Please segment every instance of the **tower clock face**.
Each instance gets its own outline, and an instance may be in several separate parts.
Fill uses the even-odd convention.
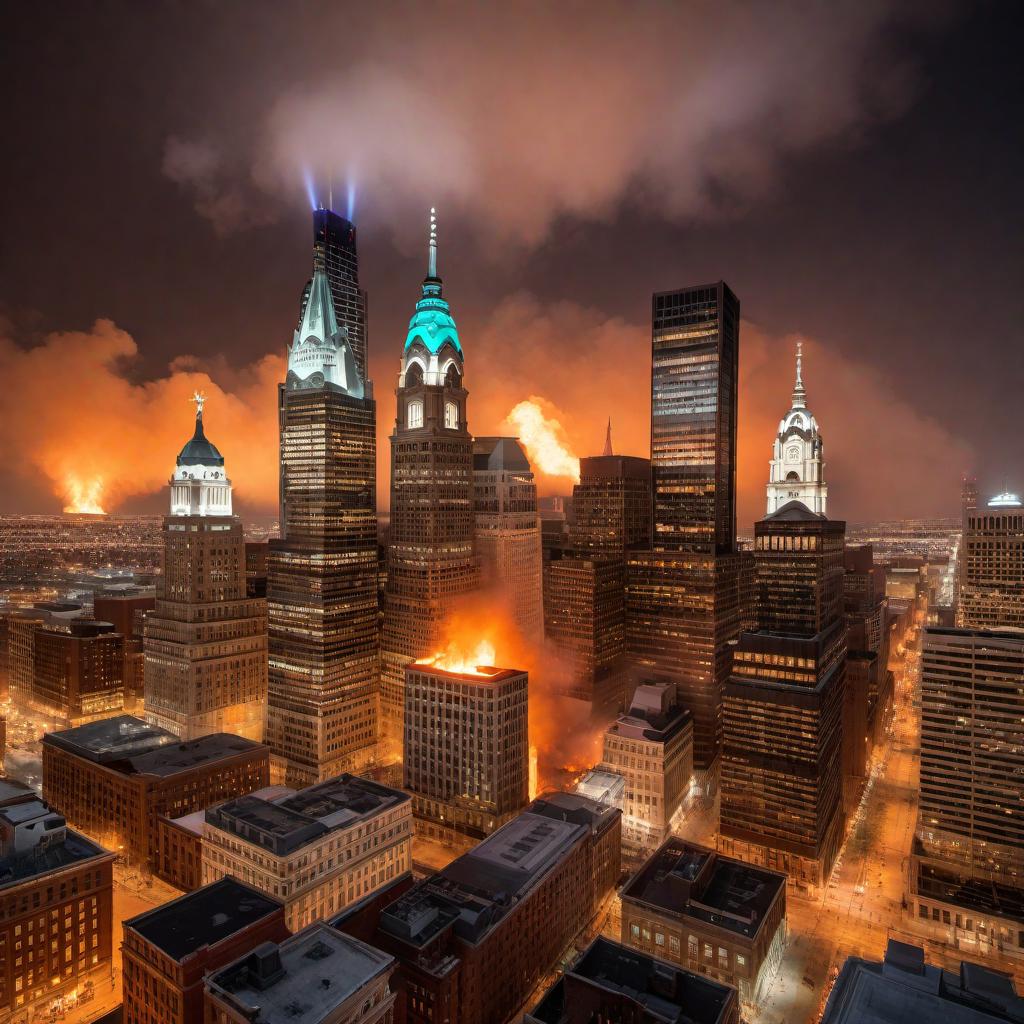
[[[794,446],[787,449],[786,456],[787,461],[792,462],[799,461],[800,455],[799,447]]]

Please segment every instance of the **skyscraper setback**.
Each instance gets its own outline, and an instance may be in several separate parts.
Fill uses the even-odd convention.
[[[436,220],[432,210],[427,273],[406,337],[398,382],[396,421],[391,440],[391,515],[381,657],[382,715],[389,756],[399,756],[403,739],[405,664],[436,651],[443,623],[455,599],[479,586],[479,564],[474,549],[473,439],[467,425],[467,392],[463,384],[464,364],[460,338],[437,272]]]
[[[721,692],[728,670],[728,643],[737,635],[739,623],[739,558],[735,549],[739,301],[724,282],[654,294],[652,309],[652,410],[651,446],[653,511],[652,550],[628,554],[627,597],[627,647],[641,676],[675,681],[681,704],[693,711],[695,732],[694,768],[712,784],[721,738]]]
[[[348,341],[360,379],[367,380],[367,295],[359,286],[359,269],[355,224],[330,209],[318,208],[313,213],[313,272],[322,271],[327,276],[338,325],[348,331]],[[299,321],[300,330],[312,287],[312,277],[304,290],[300,308]]]
[[[270,653],[267,741],[284,769],[288,784],[307,785],[364,765],[375,753],[378,707],[377,566],[375,478],[375,406],[370,382],[361,377],[349,339],[351,331],[338,323],[326,271],[315,270],[300,325],[289,348],[287,380],[279,386],[281,537],[270,545],[267,562]]]

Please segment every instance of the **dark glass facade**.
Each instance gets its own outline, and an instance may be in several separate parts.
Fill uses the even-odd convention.
[[[720,847],[724,852],[789,874],[794,888],[812,891],[826,883],[842,839],[842,716],[845,687],[846,633],[842,600],[845,522],[826,520],[795,501],[754,526],[758,630],[741,633],[732,655],[732,671],[724,691]]]
[[[680,703],[692,711],[694,719],[694,768],[713,785],[721,738],[721,693],[728,670],[728,644],[738,634],[740,618],[739,557],[735,550],[739,301],[724,282],[654,294],[652,305],[651,459],[653,504],[651,550],[631,552],[627,558],[627,651],[641,678],[663,678],[676,682]]]
[[[367,383],[367,398],[355,398],[327,384],[317,388],[279,388],[279,408],[281,447],[281,538],[271,542],[267,560],[270,663],[267,740],[275,754],[286,761],[288,784],[307,785],[365,765],[375,754],[379,702],[375,403]]]
[[[348,339],[361,380],[367,380],[367,293],[359,288],[358,257],[355,225],[332,210],[318,209],[313,212],[313,270],[323,270],[327,276],[339,326],[348,328]],[[300,305],[299,321],[301,325],[310,290],[308,283]]]

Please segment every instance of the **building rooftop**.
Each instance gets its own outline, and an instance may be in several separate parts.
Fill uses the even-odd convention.
[[[273,798],[250,794],[207,809],[204,813],[207,823],[280,856],[293,852],[331,830],[350,826],[410,800],[409,794],[362,777],[345,773],[335,778],[299,791],[290,790]]]
[[[613,805],[590,797],[579,792],[550,791],[543,794],[532,802],[527,809],[529,812],[553,819],[587,826],[594,832],[602,832],[621,816],[621,810]]]
[[[28,852],[0,858],[0,893],[6,888],[74,865],[95,858],[114,858],[113,854],[73,830],[64,828],[62,841],[39,847]]]
[[[276,1024],[285,1020],[313,1024],[335,1019],[333,1014],[348,998],[391,970],[395,962],[390,955],[321,923],[316,923],[278,944],[265,942],[247,955],[212,975],[207,982],[211,992],[241,1011],[243,1016],[254,1024]]]
[[[600,937],[594,941],[578,960],[548,991],[538,1005],[526,1015],[524,1024],[590,1024],[594,1004],[580,998],[583,991],[596,989],[618,994],[639,1010],[631,1019],[668,1024],[715,1024],[727,1020],[736,1002],[735,989]]]
[[[175,818],[166,819],[173,825],[198,836],[202,835],[202,826],[206,819],[206,808]],[[286,786],[279,785],[275,786],[269,786],[254,792],[250,796],[271,801],[294,794],[296,791]]]
[[[636,688],[628,713],[620,715],[607,730],[608,734],[657,742],[665,742],[680,732],[692,718],[691,712],[677,704],[674,687],[663,684],[642,684]]]
[[[801,501],[794,499],[781,506],[773,513],[766,516],[764,521],[821,522],[828,521],[826,516],[818,514],[812,511]]]
[[[882,963],[851,957],[846,960],[829,997],[821,1024],[900,1024],[915,1020],[941,1020],[943,1024],[994,1024],[998,1022],[1024,1022],[1024,1000],[1017,995],[1010,976],[962,961],[959,974],[925,964],[923,949],[890,939]]]
[[[625,784],[625,777],[618,773],[596,768],[587,772],[578,782],[576,786],[576,792],[590,799],[621,806],[624,800]]]
[[[408,663],[405,670],[407,675],[410,672],[417,672],[441,678],[450,678],[464,682],[480,684],[484,682],[492,683],[521,677],[527,674],[525,669],[503,668],[483,665],[475,666],[473,671],[458,671],[435,665],[427,660]]]
[[[149,775],[167,777],[243,753],[265,749],[262,744],[228,733],[215,733],[193,740],[182,742],[170,732],[147,724],[136,718],[124,715],[45,735],[43,742],[66,750],[75,755],[100,764],[126,775]]]
[[[690,843],[672,836],[644,864],[623,890],[623,898],[645,903],[666,913],[695,918],[751,938],[755,936],[773,903],[785,889],[786,875],[722,856],[713,850]]]
[[[531,466],[516,437],[507,437],[492,436],[474,438],[473,447],[473,471],[507,471],[527,473],[531,471]]]
[[[16,803],[35,798],[37,795],[34,789],[26,783],[14,778],[4,776],[0,778],[0,808],[10,803]]]
[[[476,944],[554,868],[589,833],[591,826],[560,820],[527,810],[510,821],[441,871],[415,886],[384,910],[380,919],[380,928],[413,946],[424,947],[452,924],[461,940]]]
[[[281,909],[282,903],[228,876],[124,922],[124,926],[133,930],[172,959],[178,962],[204,948],[213,946]]]

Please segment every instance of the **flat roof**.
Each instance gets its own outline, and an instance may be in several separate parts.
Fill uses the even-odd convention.
[[[458,672],[439,667],[427,662],[418,662],[414,661],[406,665],[405,672],[418,672],[428,675],[456,680],[462,682],[479,684],[503,681],[528,675],[525,669],[504,668],[484,665],[476,666],[476,672]]]
[[[346,773],[299,791],[289,790],[271,798],[253,794],[237,798],[207,809],[204,813],[204,821],[253,845],[269,850],[279,856],[292,852],[334,829],[351,826],[411,800],[407,793],[360,776]]]
[[[94,858],[106,857],[113,858],[114,854],[71,829],[66,829],[64,841],[46,847],[0,859],[0,891],[9,886],[19,884],[33,878],[47,875]]]
[[[36,791],[25,782],[11,777],[3,776],[0,780],[0,807],[12,801],[16,803],[38,796]]]
[[[202,949],[216,944],[281,909],[283,905],[278,901],[230,876],[226,877],[124,922],[124,926],[133,930],[172,959],[178,962]]]
[[[185,831],[191,832],[198,836],[202,835],[202,826],[205,821],[206,808],[205,808],[174,818],[162,816],[167,822]],[[289,787],[281,785],[265,787],[250,794],[249,796],[267,800],[272,800],[294,794],[295,790]]]
[[[436,874],[416,885],[382,912],[379,927],[413,946],[425,946],[452,923],[459,938],[474,944],[479,942],[590,832],[591,826],[553,818],[526,810]]]
[[[630,713],[622,714],[607,728],[607,733],[633,739],[640,739],[651,742],[665,742],[679,733],[693,719],[690,710],[676,706],[666,713],[655,715],[649,718]]]
[[[126,775],[147,775],[167,777],[244,753],[266,749],[264,745],[230,733],[216,733],[184,742],[166,730],[151,726],[132,716],[119,716],[44,735],[44,742]]]
[[[829,996],[821,1024],[901,1024],[916,1020],[940,1020],[945,1024],[994,1024],[998,1022],[1024,1022],[1024,1000],[1017,996],[1010,976],[964,961],[959,974],[926,964],[920,948],[889,940],[884,962],[880,963],[852,957],[846,960]]]
[[[747,937],[755,936],[777,896],[785,888],[786,875],[751,865],[719,854],[713,850],[671,836],[645,863],[624,888],[622,897],[645,903],[667,913],[695,918]]]
[[[615,820],[621,816],[621,809],[579,792],[550,791],[541,795],[530,804],[527,810],[533,813],[556,820],[561,820],[588,826],[595,832],[601,832]]]
[[[589,1011],[575,1015],[573,993],[581,988],[595,988],[619,994],[636,1006],[651,1012],[652,1016],[642,1018],[663,1021],[684,1021],[688,1024],[720,1024],[735,1004],[735,989],[664,961],[656,959],[600,936],[548,991],[540,1002],[527,1016],[527,1020],[547,1024],[584,1024],[590,1020]]]
[[[207,983],[217,996],[242,1009],[244,1016],[255,1024],[276,1024],[285,1020],[313,1024],[327,1021],[341,1004],[394,966],[394,957],[319,921],[279,944],[264,943],[247,955],[209,977]]]

